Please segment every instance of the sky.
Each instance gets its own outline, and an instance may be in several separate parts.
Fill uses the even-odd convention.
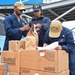
[[[0,0],[0,5],[9,5],[13,4],[18,1],[21,1],[19,0]],[[40,3],[43,3],[43,0],[20,0],[25,4],[33,4],[38,3],[36,4]]]

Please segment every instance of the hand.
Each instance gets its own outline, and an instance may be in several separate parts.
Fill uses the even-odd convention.
[[[43,47],[47,46],[46,42],[45,44],[44,42]]]
[[[29,31],[30,27],[29,25],[25,25],[24,27],[27,31],[28,29]]]
[[[35,25],[35,28],[41,28],[41,23],[40,25],[39,23]]]
[[[25,25],[25,26],[20,28],[20,32],[21,31],[29,30],[30,28],[30,26],[29,25]]]
[[[55,50],[62,50],[62,47],[60,45],[56,47]]]

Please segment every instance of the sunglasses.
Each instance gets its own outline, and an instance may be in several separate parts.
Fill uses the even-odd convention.
[[[20,11],[27,11],[24,9],[22,9],[16,8]]]

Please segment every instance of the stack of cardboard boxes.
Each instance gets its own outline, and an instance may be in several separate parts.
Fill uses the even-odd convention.
[[[9,41],[9,50],[8,51],[4,51],[0,54],[2,54],[2,63],[7,63],[8,65],[8,69],[9,75],[20,75],[20,63],[21,63],[20,59],[21,55],[20,57],[20,52],[21,50],[25,50],[25,41],[16,41],[12,40],[14,41]]]
[[[35,50],[24,50],[26,51],[21,51],[21,61],[24,61],[22,62],[21,63],[21,75],[69,75],[68,64],[68,53],[67,53],[63,50],[64,51],[60,50],[59,51],[53,50],[45,50],[41,51]]]
[[[4,63],[0,63],[0,75],[8,75],[8,64]]]
[[[2,54],[2,62],[4,63],[8,63],[8,67],[9,75],[69,75],[69,71],[68,68],[69,70],[68,63],[68,53],[63,50],[58,50],[60,51],[54,50],[25,50],[25,42],[23,41],[10,41],[9,44],[9,51],[3,51]]]

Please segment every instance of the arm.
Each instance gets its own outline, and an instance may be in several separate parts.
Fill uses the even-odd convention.
[[[37,23],[36,26],[36,28],[43,28],[46,32],[47,28],[48,30],[51,22],[51,20],[49,18],[45,17],[43,17],[43,21],[41,23]],[[31,23],[30,22],[30,24],[31,24]]]
[[[45,30],[49,29],[49,28],[51,21],[49,18],[45,17],[44,20],[43,24],[42,22],[41,25],[44,29]]]
[[[14,35],[18,33],[22,33],[24,31],[29,29],[30,27],[27,25],[26,25],[22,27],[18,26],[20,27],[16,27],[16,25],[13,29],[13,19],[10,15],[10,17],[6,17],[6,19],[4,21],[4,27],[7,35],[10,36]]]
[[[29,23],[30,28],[32,25],[32,19]]]
[[[48,44],[46,45],[51,44],[49,34],[49,28],[46,32],[44,39],[44,44]]]
[[[25,38],[28,32],[28,30],[27,30],[23,32],[23,36],[25,36]]]
[[[4,21],[4,27],[7,35],[11,36],[12,35],[18,33],[20,33],[20,28],[14,28],[13,30],[12,25],[13,23],[12,18],[8,17],[6,17]]]
[[[66,45],[62,45],[62,49],[67,51],[68,52],[73,52],[74,51],[74,47],[75,47],[73,35],[71,31],[67,32],[67,34],[65,38],[66,38],[65,41],[66,41]]]

